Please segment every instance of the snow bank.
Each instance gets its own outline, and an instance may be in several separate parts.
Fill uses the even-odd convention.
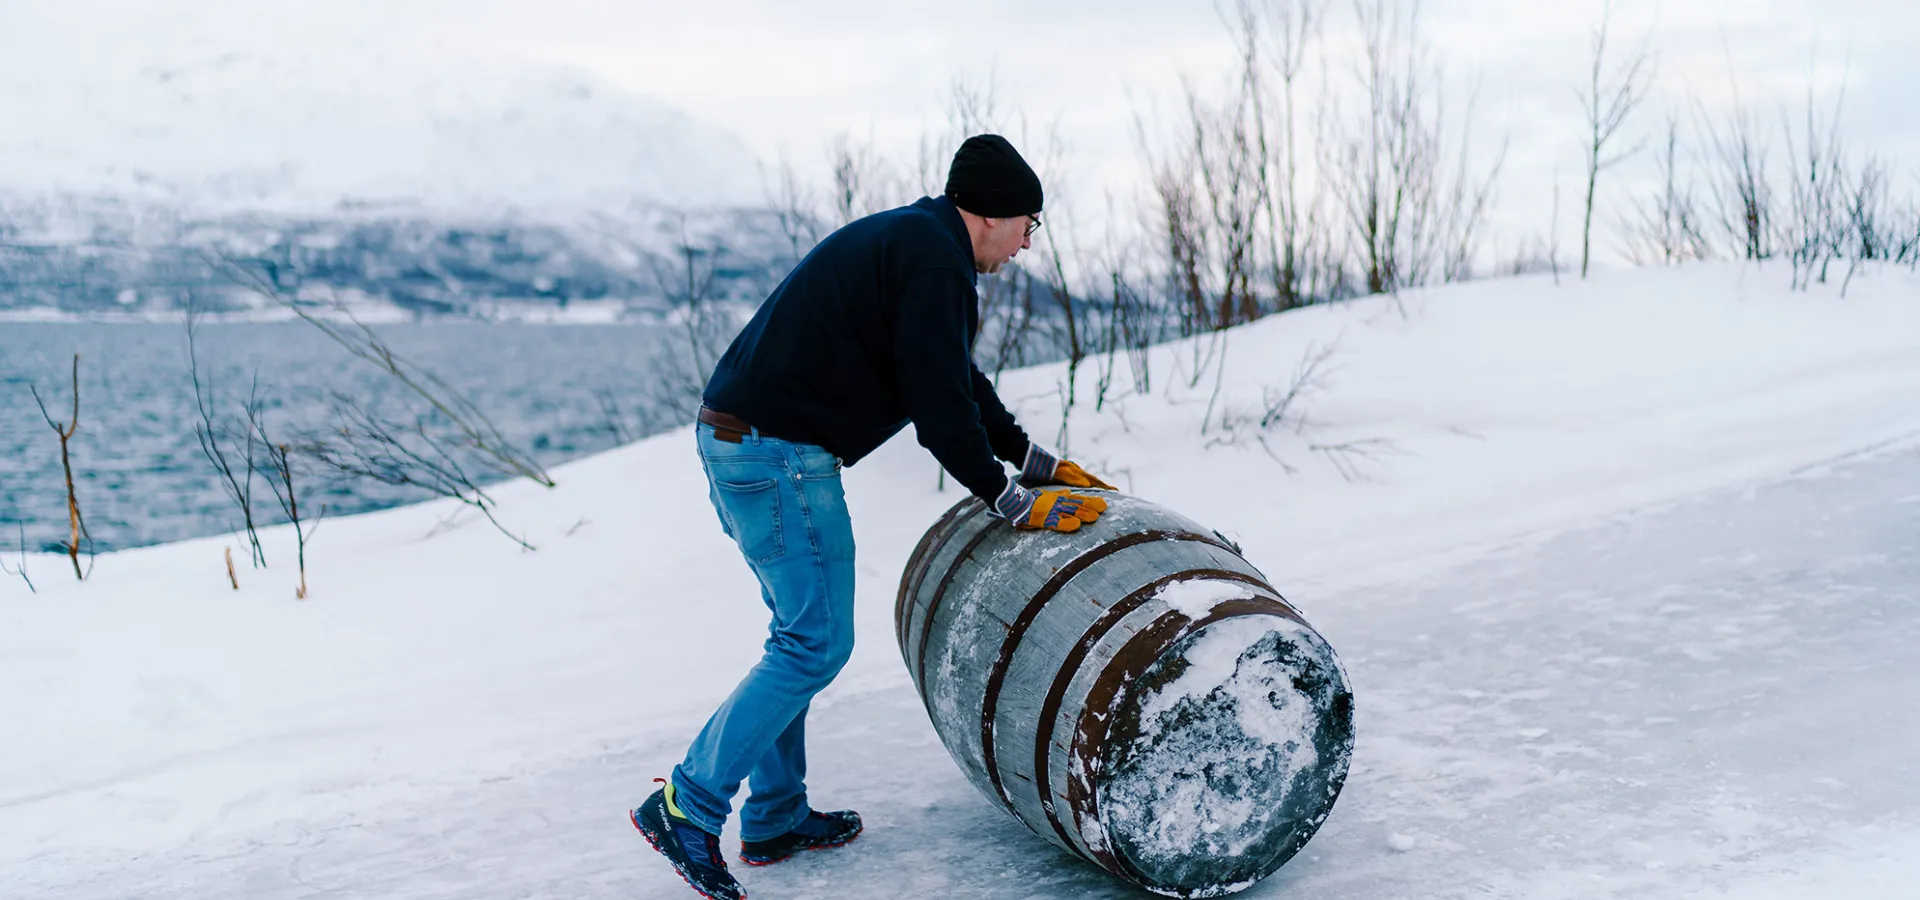
[[[295,602],[290,533],[265,534],[271,569],[252,571],[234,538],[213,538],[104,556],[83,586],[48,556],[28,560],[39,594],[4,576],[0,583],[0,869],[8,877],[57,888],[133,858],[157,865],[187,846],[243,848],[293,821],[336,820],[579,760],[682,744],[757,656],[767,620],[756,586],[712,516],[689,433],[682,430],[560,468],[558,489],[515,483],[497,490],[504,522],[540,549],[523,553],[477,518],[441,502],[324,522],[309,550],[311,599]],[[1711,265],[1600,274],[1586,283],[1526,278],[1460,285],[1289,313],[1231,332],[1220,409],[1243,414],[1289,376],[1310,344],[1339,342],[1328,391],[1307,401],[1311,425],[1253,434],[1200,427],[1212,380],[1191,381],[1191,347],[1157,349],[1152,393],[1075,405],[1066,450],[1125,489],[1219,528],[1302,610],[1339,588],[1352,603],[1371,602],[1353,589],[1443,567],[1482,547],[1715,488],[1793,473],[1920,436],[1920,280],[1904,270],[1872,270],[1842,299],[1832,287],[1789,293],[1785,269]],[[924,527],[957,497],[922,450],[902,437],[846,475],[860,554],[856,658],[818,706],[906,680],[887,634],[899,571]],[[1042,440],[1055,438],[1061,366],[1009,373],[1001,392]],[[605,785],[609,803],[638,802],[647,784]],[[241,559],[239,592],[227,587],[222,551]],[[1341,443],[1374,453],[1341,458]]]

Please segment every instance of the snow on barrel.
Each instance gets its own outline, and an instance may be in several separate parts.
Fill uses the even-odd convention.
[[[948,510],[922,538],[903,575],[894,616],[902,654],[939,736],[975,787],[1042,837],[1130,882],[1171,897],[1212,897],[1243,890],[1278,869],[1309,840],[1330,811],[1347,773],[1353,738],[1351,691],[1334,651],[1237,551],[1221,536],[1155,504],[1118,494],[1094,491],[1108,500],[1109,509],[1097,523],[1070,534],[1016,531],[971,497]]]

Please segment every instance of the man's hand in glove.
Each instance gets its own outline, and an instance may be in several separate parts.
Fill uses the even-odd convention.
[[[1115,487],[1092,475],[1075,463],[1058,459],[1035,443],[1031,443],[1022,468],[1021,481],[1025,485],[1060,484],[1078,488],[1117,491]]]
[[[1028,530],[1046,529],[1061,532],[1073,532],[1085,524],[1094,523],[1107,507],[1106,501],[1100,498],[1073,494],[1063,490],[1034,491],[1009,482],[1007,490],[996,501],[994,510],[1018,528]]]
[[[1062,460],[1058,464],[1052,478],[1053,482],[1073,487],[1117,491],[1115,487],[1092,475],[1073,462]]]

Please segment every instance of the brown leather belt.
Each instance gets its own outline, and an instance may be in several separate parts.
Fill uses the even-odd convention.
[[[712,426],[715,430],[715,437],[720,440],[732,443],[742,443],[744,437],[753,432],[753,427],[743,420],[731,415],[717,411],[702,405],[697,412],[697,421]]]

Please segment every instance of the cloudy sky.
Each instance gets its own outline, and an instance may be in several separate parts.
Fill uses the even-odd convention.
[[[904,159],[928,130],[939,126],[950,84],[993,82],[1001,111],[1022,113],[1032,134],[1054,125],[1065,140],[1067,164],[1049,178],[1086,213],[1105,191],[1135,192],[1142,181],[1132,122],[1168,107],[1183,76],[1207,87],[1226,77],[1232,52],[1212,0],[808,0],[708,0],[666,3],[655,0],[279,0],[271,4],[233,0],[0,0],[39,26],[30,42],[91,56],[206,56],[236,45],[267,52],[331,43],[375,43],[428,57],[461,55],[529,59],[578,67],[618,86],[650,95],[737,135],[765,160],[785,155],[816,171],[834,134],[851,132]],[[1857,146],[1901,158],[1910,178],[1920,149],[1920,6],[1894,0],[1615,0],[1614,31],[1621,46],[1647,35],[1660,60],[1654,95],[1626,130],[1628,141],[1650,134],[1691,95],[1715,104],[1725,98],[1733,72],[1746,99],[1764,101],[1769,124],[1779,122],[1783,102],[1802,103],[1810,78],[1827,102],[1846,78],[1844,125]],[[1585,73],[1588,33],[1600,16],[1600,1],[1430,0],[1423,8],[1423,28],[1461,108],[1476,84],[1475,145],[1508,147],[1497,220],[1503,242],[1547,227],[1556,171],[1570,210],[1582,167],[1579,108],[1572,91]],[[1621,207],[1631,185],[1651,172],[1649,153],[1617,169],[1612,205]],[[1350,26],[1350,6],[1335,0],[1328,27],[1335,39]]]

